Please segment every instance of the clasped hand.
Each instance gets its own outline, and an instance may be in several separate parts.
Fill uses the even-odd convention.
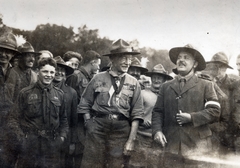
[[[182,126],[182,124],[188,123],[191,122],[191,115],[188,113],[181,112],[181,111],[180,109],[179,113],[176,114],[176,119],[179,125]]]

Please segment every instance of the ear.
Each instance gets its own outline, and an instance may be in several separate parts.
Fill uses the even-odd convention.
[[[198,66],[198,62],[196,60],[194,64],[194,69]]]

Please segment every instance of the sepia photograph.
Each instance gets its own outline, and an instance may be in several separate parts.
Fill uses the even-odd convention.
[[[240,146],[240,29],[239,0],[87,0],[7,0],[0,0],[0,160],[0,168],[239,168]]]

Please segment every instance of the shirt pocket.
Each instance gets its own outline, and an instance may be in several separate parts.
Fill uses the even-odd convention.
[[[122,108],[126,109],[130,109],[130,105],[133,95],[133,91],[129,90],[122,90],[121,93],[119,100],[119,106]]]
[[[108,103],[110,96],[108,91],[102,91],[97,93],[96,101],[98,105],[104,106],[108,106]]]
[[[51,112],[51,116],[55,117],[53,118],[58,118],[59,116],[61,104],[59,100],[57,99],[51,99],[50,102],[51,100],[51,104],[53,107],[53,112]]]
[[[37,100],[29,100],[28,103],[28,108],[26,113],[26,117],[27,116],[30,118],[36,118],[42,115],[41,112],[42,108],[41,110],[41,100],[39,99],[35,99]]]

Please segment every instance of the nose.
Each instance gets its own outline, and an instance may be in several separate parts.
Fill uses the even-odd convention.
[[[130,65],[131,63],[131,58],[126,57],[125,64]]]

